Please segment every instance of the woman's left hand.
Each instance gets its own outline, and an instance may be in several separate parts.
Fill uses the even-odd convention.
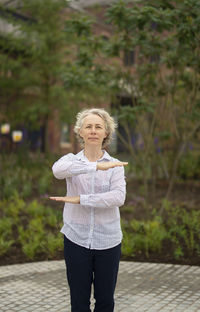
[[[70,197],[71,196],[67,196],[63,197],[48,197],[52,200],[59,201],[70,203],[76,204],[80,204],[80,196]]]

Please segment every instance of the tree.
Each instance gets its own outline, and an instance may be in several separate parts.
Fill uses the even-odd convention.
[[[199,52],[200,46],[199,36],[200,26],[200,4],[193,0],[185,1],[148,1],[142,0],[128,6],[122,1],[115,2],[109,9],[107,14],[110,23],[114,26],[115,32],[111,46],[119,47],[117,52],[119,56],[125,51],[135,50],[138,54],[137,59],[132,69],[126,68],[115,72],[115,77],[119,77],[123,80],[122,88],[132,100],[132,105],[121,107],[116,103],[119,113],[119,118],[123,123],[127,133],[128,142],[122,139],[129,150],[134,160],[142,169],[146,201],[155,188],[155,183],[159,173],[158,169],[162,168],[162,176],[166,177],[169,182],[166,197],[169,197],[173,187],[179,162],[188,144],[193,138],[200,126],[200,79],[200,56]],[[127,122],[135,125],[136,132],[142,135],[143,143],[142,150],[138,149],[136,153],[131,143],[131,136]],[[151,178],[153,183],[148,183]]]
[[[168,188],[166,192],[166,199],[170,196],[176,177],[178,165],[190,141],[195,141],[195,136],[200,126],[200,94],[199,89],[200,79],[200,37],[200,4],[194,0],[172,1],[156,0],[142,0],[126,2],[121,1],[113,2],[106,11],[106,19],[111,29],[109,38],[94,34],[93,29],[96,21],[81,13],[68,16],[65,26],[61,22],[59,13],[65,3],[51,0],[29,2],[25,0],[24,12],[30,12],[31,22],[23,28],[25,35],[20,38],[13,35],[11,44],[24,51],[14,58],[10,57],[13,50],[6,46],[11,40],[4,43],[4,51],[9,51],[9,57],[2,52],[1,57],[5,61],[1,63],[1,72],[4,73],[3,103],[9,102],[10,107],[9,114],[15,118],[20,111],[18,119],[27,117],[27,121],[36,118],[39,114],[46,121],[54,107],[59,107],[59,112],[64,112],[65,108],[71,108],[71,105],[65,105],[66,101],[73,104],[74,110],[78,110],[82,104],[99,106],[103,101],[114,103],[114,111],[127,136],[118,135],[131,156],[134,170],[138,168],[143,181],[145,203],[148,208],[149,197],[156,196],[156,181],[162,176],[168,181]],[[35,97],[34,104],[27,107],[20,97],[25,90],[34,91]],[[137,59],[132,66],[122,66],[124,55],[129,55],[133,50]],[[141,137],[134,146],[132,128]],[[124,95],[129,98],[128,105],[122,106],[121,99]],[[64,52],[65,62],[61,56]],[[48,16],[52,16],[51,22]]]
[[[108,85],[111,78],[110,71],[110,66],[107,62],[107,55],[103,53],[104,47],[104,38],[102,34],[95,35],[94,30],[94,26],[97,26],[95,18],[91,18],[87,13],[77,12],[75,14],[71,14],[67,21],[66,20],[65,29],[66,36],[72,43],[71,53],[69,53],[69,61],[66,63],[67,69],[63,75],[65,87],[70,90],[69,96],[72,102],[77,103],[77,110],[84,106],[97,106],[109,100],[110,96],[110,88]]]
[[[168,188],[166,192],[166,199],[170,196],[176,177],[178,165],[190,141],[194,141],[195,136],[200,126],[200,94],[199,89],[200,79],[200,37],[200,5],[196,0],[170,1],[143,0],[126,2],[120,0],[111,4],[108,8],[106,14],[107,21],[114,31],[106,42],[101,38],[96,38],[90,34],[89,38],[82,37],[82,29],[79,22],[73,21],[74,28],[72,32],[76,33],[77,37],[76,43],[79,48],[79,52],[76,56],[76,63],[81,62],[82,70],[87,69],[91,79],[90,86],[95,80],[94,69],[98,61],[93,56],[98,54],[103,59],[107,59],[107,65],[98,62],[99,71],[106,79],[101,79],[106,85],[105,89],[115,107],[115,113],[126,134],[126,138],[119,134],[125,148],[130,152],[134,166],[142,173],[145,202],[148,208],[149,197],[156,192],[156,182],[158,178],[163,177],[168,181]],[[124,54],[128,54],[135,50],[136,60],[133,66],[122,66]],[[140,136],[142,144],[138,144],[136,149],[132,143],[132,127]],[[121,97],[125,94],[129,99],[129,105],[121,106]],[[82,38],[84,39],[84,54],[82,48]]]
[[[67,52],[67,47],[65,35],[63,29],[64,22],[62,16],[66,7],[66,1],[62,0],[61,1],[47,0],[42,1],[38,0],[33,1],[23,0],[19,9],[8,9],[1,6],[4,21],[9,22],[13,27],[13,31],[8,34],[3,33],[0,39],[0,61],[1,109],[1,114],[10,121],[13,125],[22,124],[31,126],[35,128],[42,124],[47,128],[49,117],[57,107],[60,112],[68,113],[72,110],[66,102],[67,96],[67,91],[63,85],[62,74],[64,70],[64,57]],[[48,150],[47,144],[45,149]]]

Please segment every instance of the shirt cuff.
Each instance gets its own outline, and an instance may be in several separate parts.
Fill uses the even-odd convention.
[[[89,195],[85,194],[84,195],[80,195],[80,204],[84,206],[88,206],[89,200]]]

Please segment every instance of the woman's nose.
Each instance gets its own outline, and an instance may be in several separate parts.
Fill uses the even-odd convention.
[[[92,127],[91,130],[92,133],[96,132],[96,128],[94,127]]]

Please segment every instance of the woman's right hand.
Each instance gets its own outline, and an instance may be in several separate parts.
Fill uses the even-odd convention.
[[[128,165],[128,162],[123,162],[117,161],[113,162],[107,161],[109,162],[97,162],[97,170],[108,170],[108,169],[120,166],[124,166]]]

